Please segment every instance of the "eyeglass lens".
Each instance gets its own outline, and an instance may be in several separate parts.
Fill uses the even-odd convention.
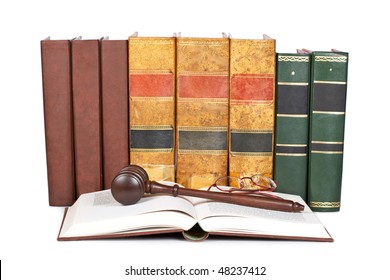
[[[272,180],[268,178],[257,174],[258,175],[253,175],[251,179],[252,179],[253,183],[264,188],[269,189],[273,188],[274,186],[274,184]]]
[[[218,187],[225,187],[225,186],[229,187],[238,188],[242,188],[242,186],[240,178],[236,177],[225,176],[227,177],[222,177],[218,179],[215,183],[217,186]]]
[[[250,190],[267,189],[271,189],[273,188],[272,181],[266,177],[259,175],[253,175],[255,176],[241,178],[229,176],[219,178],[215,183],[217,187],[230,187],[240,189]]]

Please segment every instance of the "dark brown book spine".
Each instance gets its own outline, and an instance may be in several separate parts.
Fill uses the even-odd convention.
[[[75,152],[76,184],[76,194],[78,196],[84,193],[98,191],[102,189],[102,161],[101,138],[101,103],[100,80],[100,65],[99,40],[72,40],[72,73],[73,95],[74,138]]]
[[[48,40],[41,40],[42,85],[43,89],[44,113],[47,168],[48,183],[49,205],[54,206],[68,206],[73,204],[75,200],[74,152],[73,145],[72,120],[72,105],[71,72],[70,43],[68,40]]]
[[[123,167],[129,164],[129,128],[128,105],[129,101],[128,84],[128,40],[101,40],[101,75],[102,97],[102,118],[103,140],[103,159],[104,189],[110,188],[112,180]]]

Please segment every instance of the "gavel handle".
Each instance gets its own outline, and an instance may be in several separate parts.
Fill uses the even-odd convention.
[[[299,212],[304,210],[304,206],[300,203],[289,200],[268,197],[264,197],[253,195],[247,195],[218,192],[206,191],[194,189],[182,188],[176,184],[172,186],[164,185],[160,183],[153,181],[148,181],[146,189],[146,193],[157,194],[170,194],[174,196],[182,195],[195,197],[209,199],[221,202],[266,209],[279,211],[290,212]]]

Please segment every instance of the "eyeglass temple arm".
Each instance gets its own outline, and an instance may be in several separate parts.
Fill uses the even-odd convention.
[[[154,181],[148,181],[147,183],[146,192],[153,194],[171,194],[172,196],[176,196],[180,195],[187,196],[209,199],[221,202],[240,205],[266,209],[279,211],[290,212],[299,212],[304,210],[304,206],[297,202],[290,200],[267,197],[263,197],[252,195],[246,195],[229,193],[217,192],[213,192],[194,189],[182,188],[176,184],[172,186],[165,185]]]

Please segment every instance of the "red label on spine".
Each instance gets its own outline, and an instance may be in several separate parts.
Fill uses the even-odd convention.
[[[241,101],[251,101],[249,100],[262,101],[260,100],[268,101],[273,100],[274,96],[274,79],[273,75],[262,75],[244,74],[239,75],[234,75],[231,82],[231,99]]]
[[[183,75],[179,77],[179,82],[178,86],[179,90],[179,97],[182,98],[228,98],[229,89],[228,76],[215,76],[211,75],[205,76],[200,75],[200,76],[189,75],[187,76]]]
[[[131,73],[130,76],[130,97],[174,97],[173,84],[173,77],[172,73],[162,74],[135,74]]]

